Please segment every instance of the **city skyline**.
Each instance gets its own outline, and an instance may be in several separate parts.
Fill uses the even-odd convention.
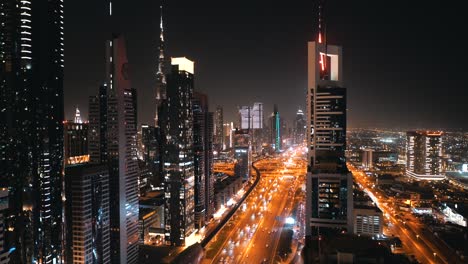
[[[466,128],[466,118],[456,114],[468,92],[464,87],[460,64],[467,53],[461,53],[456,56],[444,56],[445,52],[463,47],[466,42],[460,35],[449,33],[460,29],[464,18],[458,18],[456,6],[439,6],[426,4],[422,11],[417,3],[392,2],[383,7],[376,3],[365,1],[358,3],[342,3],[338,1],[328,1],[326,7],[329,44],[338,43],[343,46],[345,75],[350,92],[348,110],[350,128],[364,127],[435,128]],[[195,3],[181,0],[164,3],[166,57],[186,56],[195,62],[198,72],[195,82],[200,91],[210,94],[210,106],[213,110],[218,104],[224,106],[226,121],[236,121],[237,106],[246,105],[258,101],[265,104],[265,114],[271,114],[275,102],[286,119],[292,120],[298,108],[305,109],[306,87],[306,48],[304,42],[312,40],[316,31],[315,11],[312,7],[313,2],[284,5],[262,1],[247,5],[241,2],[225,7],[219,7],[209,2]],[[102,42],[106,35],[101,33],[107,29],[105,21],[106,3],[90,3],[86,4],[70,3],[66,6],[67,20],[65,96],[65,111],[68,118],[73,114],[74,105],[78,104],[86,118],[87,95],[100,85],[105,70],[102,66],[105,57]],[[126,36],[133,83],[139,94],[139,112],[141,122],[152,124],[154,78],[157,68],[157,51],[159,35],[159,1],[147,2],[137,5],[126,4],[122,1],[114,1],[115,12],[120,24],[117,28]],[[87,12],[87,20],[83,22],[81,14]]]
[[[65,4],[65,0],[1,0],[0,9],[0,264],[30,263],[55,264],[250,263],[341,263],[462,264],[468,257],[468,123],[463,110],[468,93],[463,81],[465,53],[456,53],[468,44],[450,30],[462,30],[454,6],[421,5],[395,1],[382,7],[373,2],[343,3],[337,0],[319,0],[289,4],[259,0],[248,4],[241,1],[222,6],[183,0],[139,1],[138,5],[119,0]]]

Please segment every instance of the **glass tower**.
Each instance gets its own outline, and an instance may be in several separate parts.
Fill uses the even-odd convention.
[[[125,41],[123,37],[115,35],[107,44],[107,129],[107,161],[109,168],[110,217],[111,263],[138,263],[138,219],[139,215],[138,196],[138,173],[135,114],[134,101],[129,74],[129,68],[126,53]]]

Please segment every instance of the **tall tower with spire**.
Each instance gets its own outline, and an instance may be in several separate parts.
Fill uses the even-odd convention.
[[[306,220],[306,235],[316,237],[322,228],[345,229],[351,232],[352,228],[352,212],[353,208],[352,185],[352,176],[346,167],[345,152],[346,145],[347,89],[343,86],[342,53],[342,47],[334,45],[328,45],[323,8],[325,0],[319,0],[318,5],[318,31],[315,41],[308,42],[308,78],[307,101],[307,142],[309,163],[307,177]]]
[[[164,37],[163,14],[163,7],[161,4],[160,9],[160,31],[159,48],[158,65],[156,75],[156,89],[155,93],[156,97],[155,122],[155,126],[158,127],[159,111],[162,102],[166,97],[166,88],[167,86],[165,72],[165,64]]]

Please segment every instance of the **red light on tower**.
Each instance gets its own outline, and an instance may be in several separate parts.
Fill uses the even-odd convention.
[[[326,56],[325,54],[321,53],[320,55],[320,59],[319,63],[321,66],[321,71],[325,71],[325,63],[324,56]]]

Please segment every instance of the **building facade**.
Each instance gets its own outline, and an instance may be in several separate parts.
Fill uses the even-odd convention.
[[[81,118],[79,111],[77,107],[75,117],[73,121],[64,121],[64,157],[66,165],[82,163],[89,161],[88,146],[88,130],[89,126],[88,122],[83,122]]]
[[[149,181],[149,184],[154,187],[162,187],[164,180],[162,176],[161,149],[161,140],[157,140],[161,138],[160,127],[156,127],[149,125],[141,125],[142,143],[142,156],[145,163],[148,168],[152,173],[152,177]]]
[[[30,263],[34,262],[49,263],[62,261],[62,225],[62,197],[63,163],[63,123],[64,118],[63,97],[64,44],[64,2],[59,0],[20,1],[16,0],[5,0],[0,3],[0,109],[0,187],[9,187],[9,208],[7,220],[8,232],[5,246],[11,249],[10,261],[16,263]]]
[[[223,109],[221,106],[217,106],[216,109],[214,119],[214,149],[219,152],[225,149],[224,130]]]
[[[10,259],[9,260],[10,249],[6,246],[5,242],[6,238],[5,236],[6,232],[6,226],[5,217],[6,211],[9,207],[8,202],[9,204],[8,197],[8,189],[6,188],[1,188],[0,191],[0,264],[8,264]]]
[[[355,207],[353,211],[354,215],[354,228],[353,233],[357,235],[374,236],[379,236],[383,235],[383,215],[382,211],[378,208],[374,206],[364,206],[360,205]]]
[[[236,130],[234,133],[234,157],[236,162],[234,168],[234,172],[236,177],[240,177],[244,181],[250,180],[252,158],[251,143],[251,137],[248,130]]]
[[[65,259],[66,263],[88,263],[99,264],[110,263],[110,235],[109,202],[109,178],[108,169],[106,165],[83,164],[71,165],[66,168],[65,177],[66,200],[65,204],[66,242]]]
[[[343,79],[341,46],[326,45],[320,36],[318,41],[308,42],[308,83],[307,106],[307,135],[308,157],[309,161],[307,177],[306,224],[306,235],[318,235],[320,228],[346,229],[348,232],[352,232],[353,215],[352,210],[353,206],[352,177],[346,166],[345,154],[346,142],[346,89],[342,87]]]
[[[192,103],[193,109],[193,133],[194,137],[193,141],[194,151],[195,192],[195,228],[202,228],[214,212],[214,196],[213,165],[213,113],[208,111],[208,97],[204,94],[198,93],[194,93],[194,98]]]
[[[375,152],[371,149],[366,149],[362,150],[362,167],[364,167],[366,169],[372,169],[373,167],[373,152]]]
[[[242,106],[238,109],[240,129],[250,130],[253,129],[262,129],[263,127],[263,116],[264,118],[263,109],[263,103],[258,102],[254,102],[253,106]]]
[[[167,76],[167,96],[161,107],[159,123],[164,141],[163,142],[163,167],[165,198],[165,240],[167,244],[180,246],[185,244],[185,239],[195,231],[195,185],[194,164],[193,141],[193,109],[192,104],[194,84],[193,80],[194,76],[194,63],[186,58],[172,58],[171,62],[172,66],[172,71]]]
[[[88,145],[88,150],[90,158],[90,163],[97,164],[107,163],[107,118],[107,107],[108,91],[107,84],[104,84],[99,87],[98,95],[89,97],[89,112]]]
[[[294,143],[296,144],[300,144],[304,143],[306,135],[306,118],[302,110],[300,109],[299,109],[296,114],[296,116],[294,124]]]
[[[112,39],[107,42],[107,65],[106,69],[107,75],[107,129],[107,162],[109,170],[110,218],[111,233],[110,233],[111,263],[138,263],[138,219],[139,215],[138,198],[138,171],[136,141],[136,130],[134,104],[129,74],[129,68],[126,53],[125,41],[123,36],[114,35]]]
[[[445,179],[442,163],[442,137],[443,133],[439,131],[407,131],[407,144],[406,148],[407,156],[407,165],[406,172],[407,176],[412,177],[418,180],[441,180]]]

